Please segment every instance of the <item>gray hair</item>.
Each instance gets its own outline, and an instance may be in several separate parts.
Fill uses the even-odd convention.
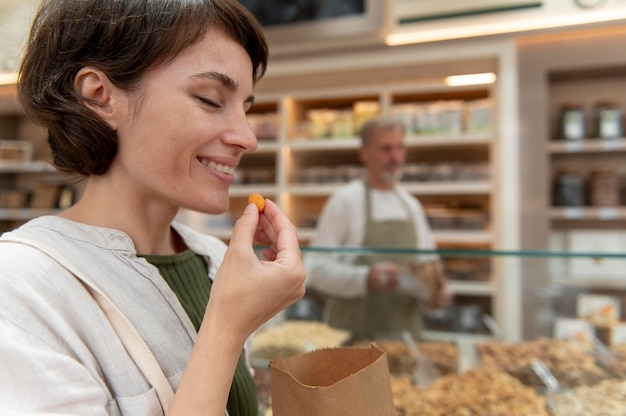
[[[406,128],[404,124],[401,120],[388,116],[380,116],[367,120],[362,126],[359,133],[362,146],[367,146],[371,140],[376,131],[387,131],[400,129],[404,135]]]

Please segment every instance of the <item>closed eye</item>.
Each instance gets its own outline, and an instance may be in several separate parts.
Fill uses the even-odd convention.
[[[211,100],[201,97],[197,97],[202,103],[208,106],[215,108],[221,108],[221,105],[218,104]]]

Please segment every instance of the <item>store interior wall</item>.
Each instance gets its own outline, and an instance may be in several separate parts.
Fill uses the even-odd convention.
[[[5,73],[15,71],[19,64],[19,59],[28,34],[29,25],[37,5],[39,1],[33,0],[0,0],[0,73]]]
[[[267,75],[257,86],[257,94],[277,96],[320,89],[356,88],[374,83],[399,83],[413,79],[439,79],[443,73],[458,71],[465,73],[494,71],[499,74],[501,83],[497,93],[500,109],[498,134],[503,140],[496,149],[501,177],[496,192],[500,201],[498,248],[514,250],[568,249],[558,245],[559,233],[551,229],[550,211],[550,168],[545,146],[554,122],[549,103],[548,76],[550,72],[589,67],[626,66],[626,58],[621,51],[626,41],[626,31],[618,24],[610,23],[587,29],[544,30],[539,33],[506,35],[390,47],[378,43],[345,49],[324,48],[304,54],[279,55],[271,59]],[[507,294],[497,302],[498,315],[506,317],[503,321],[511,339],[530,338],[550,334],[552,321],[555,317],[551,295],[552,285],[548,278],[549,264],[544,261],[509,259],[503,262],[501,273],[507,277],[495,291]],[[16,51],[22,47],[32,12],[38,2],[33,0],[0,0],[0,72],[15,69],[19,61]]]
[[[554,224],[550,217],[552,173],[547,148],[549,139],[554,141],[558,124],[558,113],[550,102],[550,74],[600,71],[604,68],[621,68],[622,76],[626,71],[626,56],[618,52],[626,42],[626,31],[624,27],[610,27],[573,32],[518,38],[519,64],[520,141],[521,139],[520,168],[522,199],[521,220],[524,224],[521,236],[522,248],[558,251],[581,251],[580,247],[572,246],[571,241],[579,230],[597,230],[608,229],[611,234],[616,232],[626,236],[623,222],[612,221],[581,223],[571,226]],[[550,301],[550,297],[564,294],[548,280],[551,265],[546,261],[525,261],[523,271],[524,279],[524,310],[539,311],[525,320],[524,335],[532,336],[549,334],[554,317],[551,313],[555,307]],[[601,86],[602,78],[600,74],[598,85],[590,90],[591,99],[596,101],[604,98]],[[626,166],[620,162],[615,166],[623,178]],[[595,159],[594,164],[606,163],[607,159]],[[582,165],[583,159],[571,163]],[[618,96],[624,97],[623,91],[617,91]]]

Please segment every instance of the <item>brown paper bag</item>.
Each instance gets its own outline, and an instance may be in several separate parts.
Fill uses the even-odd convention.
[[[395,415],[388,365],[385,352],[373,345],[366,347],[348,347],[321,349],[284,359],[280,357],[270,363],[272,408],[274,416],[386,416]]]

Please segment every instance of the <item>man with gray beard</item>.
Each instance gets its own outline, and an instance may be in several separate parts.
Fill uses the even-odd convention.
[[[445,305],[449,300],[439,257],[431,253],[416,253],[415,249],[429,250],[437,248],[420,202],[398,184],[406,158],[405,128],[402,122],[392,118],[379,117],[370,120],[363,125],[360,132],[361,142],[359,156],[365,167],[365,175],[346,184],[336,191],[326,203],[318,221],[315,235],[311,242],[313,247],[369,247],[378,249],[374,254],[356,255],[343,253],[311,252],[306,254],[304,261],[307,272],[307,286],[328,297],[323,317],[331,326],[351,331],[355,340],[373,340],[383,338],[397,338],[406,330],[419,339],[422,325],[420,310],[424,306],[435,309]]]

